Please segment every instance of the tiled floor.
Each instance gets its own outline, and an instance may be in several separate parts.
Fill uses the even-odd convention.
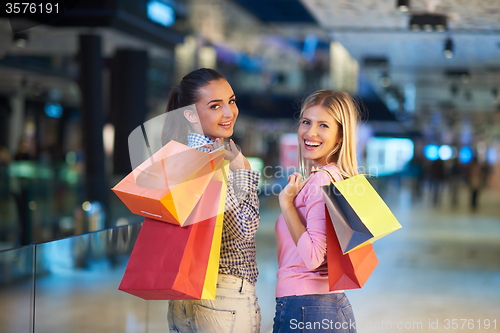
[[[346,291],[354,310],[359,333],[406,332],[500,332],[500,192],[486,191],[481,195],[481,205],[476,213],[468,210],[468,194],[463,187],[459,194],[459,205],[454,210],[451,206],[449,193],[444,191],[440,206],[435,206],[427,194],[420,200],[411,197],[411,193],[404,187],[389,186],[382,195],[404,228],[373,243],[380,263],[370,278],[362,289]],[[276,263],[270,259],[275,254],[272,231],[277,210],[263,209],[258,248],[259,264],[261,274],[258,284],[261,306],[263,310],[263,332],[270,332],[274,308],[272,290],[275,280]]]
[[[380,192],[404,227],[374,244],[380,263],[368,281],[362,289],[347,291],[356,316],[359,333],[406,332],[500,332],[500,193],[489,190],[482,193],[480,209],[476,213],[468,210],[465,188],[460,191],[458,208],[450,208],[449,193],[444,193],[441,206],[434,206],[427,196],[420,200],[415,200],[406,188],[392,185]],[[166,301],[145,301],[116,290],[124,269],[124,264],[112,265],[105,259],[93,262],[93,267],[71,271],[56,268],[49,274],[38,278],[36,293],[35,333],[72,333],[103,332],[110,333],[167,332]],[[275,197],[262,200],[262,222],[257,235],[258,263],[260,273],[257,288],[262,314],[262,333],[271,333],[275,302],[274,298],[275,274],[277,268],[274,232],[274,223],[279,213]],[[0,289],[0,333],[29,333],[33,326],[30,320],[30,290],[29,281]],[[42,251],[47,258],[56,257],[61,261],[70,259],[60,254],[79,244],[59,242],[57,247],[48,246]],[[99,240],[91,238],[90,243],[99,244]]]

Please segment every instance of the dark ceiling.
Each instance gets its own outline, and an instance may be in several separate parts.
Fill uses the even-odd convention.
[[[296,0],[235,0],[235,2],[242,6],[246,10],[251,13],[264,22],[298,23],[316,23],[315,19],[310,14],[300,1]]]

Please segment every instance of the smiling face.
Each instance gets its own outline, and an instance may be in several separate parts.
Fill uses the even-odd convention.
[[[195,104],[204,135],[214,140],[217,138],[227,138],[232,136],[235,122],[239,112],[236,103],[235,95],[229,83],[224,79],[211,81],[206,85],[199,89],[199,99]]]
[[[337,146],[342,141],[342,137],[339,124],[329,112],[323,107],[319,105],[315,105],[305,109],[300,120],[298,131],[299,147],[301,149],[302,157],[316,167],[321,167],[327,164],[327,157]]]

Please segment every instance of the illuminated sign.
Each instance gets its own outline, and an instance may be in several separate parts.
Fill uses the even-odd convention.
[[[174,26],[176,17],[175,18],[175,13],[172,7],[163,2],[156,0],[152,0],[147,3],[147,17],[152,21],[166,27]]]
[[[47,103],[44,108],[45,114],[50,117],[55,118],[60,118],[62,114],[63,110],[61,105],[57,103]]]

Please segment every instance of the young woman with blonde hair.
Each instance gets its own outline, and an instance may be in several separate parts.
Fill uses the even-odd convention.
[[[356,155],[356,131],[359,115],[358,103],[347,93],[328,90],[319,90],[306,97],[301,109],[298,131],[299,163],[301,173],[296,172],[289,177],[289,182],[279,195],[279,201],[282,212],[277,221],[275,229],[277,239],[279,268],[277,274],[278,281],[276,289],[277,301],[273,332],[295,332],[299,329],[304,329],[308,332],[356,332],[354,315],[349,302],[343,290],[329,290],[326,256],[326,237],[325,204],[320,186],[330,184],[332,177],[336,182],[358,174]]]

